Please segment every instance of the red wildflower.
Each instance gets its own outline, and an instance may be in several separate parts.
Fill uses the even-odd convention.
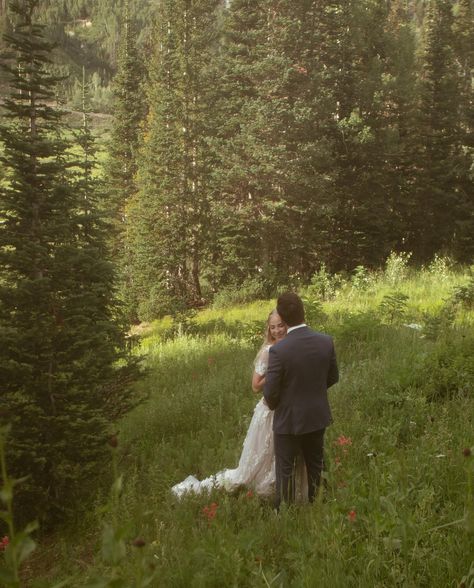
[[[215,517],[217,512],[218,504],[214,502],[207,506],[203,507],[202,512],[203,515],[207,518],[208,522],[212,521]]]
[[[336,445],[341,446],[351,446],[352,444],[352,439],[343,435],[342,435],[340,436],[339,436],[335,443]]]
[[[293,67],[298,73],[306,75],[308,73],[306,68],[303,66],[295,64]]]
[[[348,514],[348,520],[351,522],[355,522],[356,518],[356,512],[355,510],[351,510]]]
[[[1,551],[5,550],[8,545],[9,545],[10,541],[8,536],[4,536],[0,541],[0,551]]]
[[[253,492],[252,490],[248,490],[247,494],[246,492],[246,497],[248,498],[252,498],[253,496]]]

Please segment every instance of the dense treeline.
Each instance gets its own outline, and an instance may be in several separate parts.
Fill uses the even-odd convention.
[[[472,259],[474,226],[472,199],[472,81],[474,36],[473,11],[471,0],[414,2],[376,0],[338,1],[233,0],[228,6],[216,0],[167,0],[160,3],[151,37],[147,74],[141,78],[146,89],[146,115],[139,121],[144,103],[127,99],[126,80],[134,79],[138,88],[137,68],[123,58],[119,63],[116,96],[120,120],[135,121],[129,140],[116,136],[112,162],[129,173],[129,188],[118,204],[114,190],[118,249],[125,253],[124,295],[132,318],[148,318],[199,304],[224,288],[245,288],[257,295],[269,295],[275,287],[305,281],[323,265],[333,271],[350,271],[360,265],[376,268],[393,250],[410,253],[421,264],[441,252],[464,262]],[[131,146],[122,160],[118,147]],[[126,41],[130,53],[139,39]]]

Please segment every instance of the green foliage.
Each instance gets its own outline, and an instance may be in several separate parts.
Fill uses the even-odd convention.
[[[264,299],[266,292],[265,284],[261,278],[249,278],[240,285],[239,286],[233,285],[221,288],[214,298],[212,306],[216,309],[222,309],[251,302],[255,300]]]
[[[384,296],[379,306],[379,310],[381,314],[389,323],[400,322],[405,317],[407,309],[407,302],[409,298],[407,295],[400,291],[396,291]]]
[[[123,328],[118,318],[119,311],[114,296],[114,273],[105,251],[104,224],[98,212],[99,187],[93,177],[94,151],[85,113],[83,129],[77,138],[79,158],[72,158],[61,112],[53,104],[57,78],[49,73],[48,67],[51,45],[43,38],[43,28],[34,22],[38,0],[11,3],[17,18],[15,30],[6,40],[16,57],[16,65],[6,67],[12,92],[3,105],[7,115],[0,134],[4,144],[4,161],[9,181],[0,188],[2,281],[0,291],[2,398],[3,408],[0,421],[12,424],[7,456],[13,476],[20,477],[26,470],[30,476],[17,491],[16,515],[20,521],[38,518],[50,524],[64,518],[78,498],[91,489],[93,477],[103,464],[104,454],[103,442],[110,418],[109,408],[112,395],[116,414],[122,414],[130,399],[114,377],[127,371],[129,376],[136,373],[135,367],[126,360]]]
[[[454,324],[456,312],[455,306],[448,301],[435,313],[425,313],[424,318],[423,335],[428,339],[435,340],[446,335],[447,330]]]
[[[454,305],[460,305],[466,307],[464,308],[473,309],[474,307],[474,271],[471,269],[469,280],[467,284],[463,285],[459,285],[454,288],[450,300]]]
[[[126,580],[131,587],[138,579],[141,558],[154,564],[155,583],[166,586],[219,585],[253,586],[273,582],[297,586],[396,585],[428,585],[439,588],[469,577],[472,558],[473,467],[472,444],[472,312],[457,306],[455,320],[436,340],[428,340],[422,331],[381,322],[377,304],[386,292],[385,276],[372,276],[371,295],[345,288],[324,305],[326,330],[335,337],[342,381],[330,391],[334,422],[326,434],[327,498],[319,504],[283,509],[277,517],[268,502],[243,491],[230,496],[221,490],[177,501],[168,489],[191,472],[201,478],[237,463],[256,399],[249,387],[256,347],[246,336],[245,320],[262,330],[274,300],[221,310],[207,309],[190,318],[194,334],[164,335],[170,319],[151,325],[140,346],[150,370],[144,384],[151,399],[120,422],[120,442],[113,460],[119,462],[122,475],[114,474],[116,482],[111,498],[98,497],[97,516],[82,530],[71,529],[69,534],[38,545],[39,557],[31,563],[31,576],[49,586],[73,573],[75,587],[86,586],[95,581]],[[410,311],[435,313],[445,295],[437,280],[422,270],[399,285],[410,294]],[[97,542],[97,559],[85,565],[84,550],[90,553]],[[49,570],[41,563],[54,555],[56,571]],[[453,272],[451,283],[463,283],[467,275]],[[95,530],[103,524],[109,529],[101,541]],[[101,543],[105,548],[106,562],[98,553]],[[58,555],[58,543],[66,543],[63,555]],[[215,517],[205,516],[214,502]],[[132,543],[138,538],[142,551]]]
[[[408,264],[411,257],[411,253],[402,253],[391,252],[386,261],[385,270],[385,275],[390,285],[395,286],[407,277],[408,271]]]
[[[472,360],[474,349],[474,337],[471,330],[456,332],[445,332],[445,336],[431,353],[426,356],[421,369],[423,381],[423,388],[427,398],[432,401],[443,401],[464,396],[468,397],[471,393],[474,385],[474,368]]]
[[[1,474],[0,505],[1,505],[0,516],[3,522],[7,525],[8,532],[7,539],[9,544],[2,546],[4,551],[4,556],[0,562],[0,580],[5,588],[20,588],[20,567],[36,548],[36,544],[31,536],[38,527],[37,523],[30,523],[20,532],[16,532],[14,522],[13,501],[15,488],[26,479],[14,479],[9,477],[6,466],[6,453],[5,448],[8,435],[10,431],[10,427],[0,427],[0,470]]]
[[[340,285],[341,281],[339,275],[331,275],[328,271],[325,264],[323,263],[318,271],[312,275],[310,283],[306,290],[309,297],[318,298],[322,301],[329,300],[335,296]]]
[[[370,286],[371,282],[371,277],[368,269],[361,265],[360,265],[355,268],[351,277],[351,284],[354,289],[359,290],[366,290]]]

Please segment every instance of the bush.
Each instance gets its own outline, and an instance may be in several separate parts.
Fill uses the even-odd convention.
[[[369,270],[362,265],[358,265],[354,270],[353,275],[351,278],[351,284],[354,289],[362,291],[367,289],[371,284],[373,280],[370,275]]]
[[[336,296],[338,290],[341,286],[342,280],[339,275],[333,275],[328,272],[324,263],[323,263],[318,271],[314,273],[308,286],[304,289],[307,297],[311,299],[318,299],[324,301],[330,300]]]
[[[441,281],[448,281],[453,265],[453,261],[448,257],[442,257],[435,254],[434,258],[428,267],[428,272],[433,275],[437,277]]]
[[[408,273],[408,264],[412,254],[409,252],[400,252],[402,253],[391,252],[386,262],[385,276],[389,283],[393,285],[397,284],[405,279]]]
[[[265,298],[266,292],[265,293],[266,288],[264,282],[259,278],[249,278],[240,285],[231,285],[220,290],[215,296],[212,306],[216,309],[224,309],[236,305],[248,303],[256,300]]]
[[[405,316],[407,308],[407,301],[409,297],[401,292],[398,291],[391,293],[384,296],[379,306],[379,310],[383,318],[390,323],[393,323],[400,320]]]
[[[467,396],[471,394],[474,387],[474,363],[472,359],[474,355],[474,336],[472,332],[467,331],[455,334],[451,332],[453,336],[445,339],[432,353],[427,356],[421,367],[423,386],[428,400],[435,401],[452,399],[458,395]]]
[[[456,286],[453,291],[450,301],[452,304],[461,306],[468,309],[474,309],[474,273],[471,269],[471,274],[468,283],[465,285],[460,286]]]

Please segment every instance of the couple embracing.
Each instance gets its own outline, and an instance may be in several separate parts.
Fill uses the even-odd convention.
[[[191,475],[171,489],[178,497],[189,491],[198,492],[216,487],[222,487],[230,491],[241,486],[252,488],[259,495],[275,495],[275,507],[279,507],[281,502],[292,503],[296,499],[313,501],[320,483],[324,459],[323,455],[325,430],[331,421],[327,389],[338,381],[338,370],[333,342],[330,336],[313,331],[306,325],[303,302],[296,294],[290,292],[281,295],[267,322],[266,340],[256,359],[252,383],[254,391],[263,391],[263,397],[257,405],[245,439],[238,467],[234,469],[226,469],[201,481]]]

